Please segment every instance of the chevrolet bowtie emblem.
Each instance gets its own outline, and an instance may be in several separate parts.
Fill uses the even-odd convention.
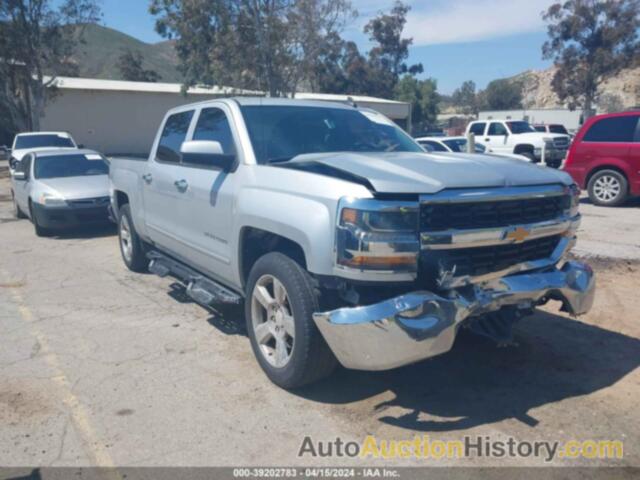
[[[522,227],[518,227],[510,231],[506,234],[505,239],[509,239],[514,241],[514,243],[520,243],[527,239],[530,235],[530,231]]]

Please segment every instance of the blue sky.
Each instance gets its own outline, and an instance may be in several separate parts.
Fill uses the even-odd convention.
[[[450,93],[465,80],[474,80],[481,89],[492,79],[513,75],[528,69],[541,69],[549,66],[549,62],[541,60],[541,46],[545,39],[545,26],[539,14],[553,2],[549,0],[407,0],[413,9],[409,12],[405,35],[414,38],[414,44],[410,50],[410,63],[421,62],[425,68],[424,75],[437,78],[441,93]],[[147,42],[155,42],[163,40],[154,32],[154,19],[148,12],[148,2],[144,0],[102,0],[104,24]],[[361,31],[365,23],[380,10],[389,10],[394,0],[350,0],[359,12],[359,17],[343,31],[343,36],[357,42],[363,51],[367,51],[368,43]]]

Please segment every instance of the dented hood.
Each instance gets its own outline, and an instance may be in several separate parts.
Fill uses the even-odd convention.
[[[384,153],[331,152],[325,153],[300,155],[279,166],[300,170],[317,171],[319,165],[323,167],[322,174],[344,178],[345,174],[352,178],[367,182],[377,193],[435,193],[446,188],[475,188],[561,184],[570,185],[572,181],[569,175],[557,170],[532,164],[519,160],[483,154],[463,154],[402,152]]]

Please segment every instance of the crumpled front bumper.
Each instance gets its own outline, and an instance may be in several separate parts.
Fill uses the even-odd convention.
[[[413,292],[368,306],[340,308],[336,310],[314,314],[314,320],[332,350],[342,365],[348,368],[364,370],[385,370],[408,364],[449,351],[453,345],[459,324],[467,318],[498,310],[505,306],[533,307],[551,298],[562,301],[566,310],[573,315],[585,314],[592,307],[595,291],[595,278],[592,270],[588,265],[577,262],[566,262],[563,267],[508,276],[483,285],[457,290],[451,290],[448,298],[426,291]]]

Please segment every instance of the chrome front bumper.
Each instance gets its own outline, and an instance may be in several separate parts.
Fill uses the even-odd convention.
[[[562,301],[567,311],[573,315],[585,314],[592,307],[595,290],[595,280],[593,272],[588,265],[576,262],[568,262],[560,269],[553,267],[540,271],[516,274],[464,289],[452,290],[447,298],[425,291],[413,292],[368,306],[345,308],[314,314],[314,320],[332,350],[342,365],[348,368],[364,370],[385,370],[408,364],[450,351],[459,326],[466,318],[498,310],[505,306],[516,306],[528,308],[544,303],[548,298]]]

